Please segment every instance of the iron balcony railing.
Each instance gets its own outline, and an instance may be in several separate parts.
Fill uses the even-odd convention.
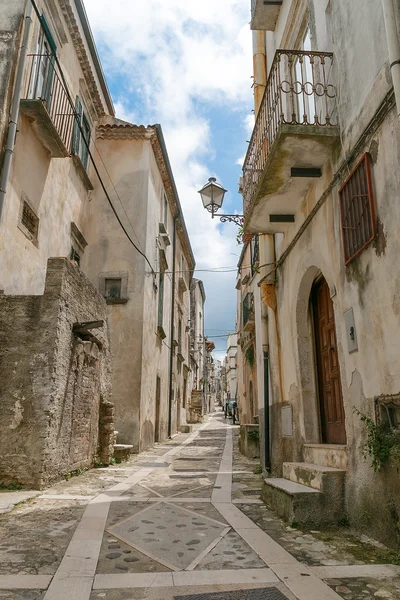
[[[243,188],[244,208],[245,212],[252,203],[256,194],[266,165],[269,152],[277,136],[280,126],[284,124],[310,126],[335,126],[334,120],[336,89],[331,82],[333,59],[333,53],[305,51],[283,50],[277,50],[271,68],[263,98],[257,117],[243,167]]]
[[[29,75],[26,90],[25,99],[30,100],[39,100],[43,103],[52,122],[66,149],[71,150],[74,125],[74,108],[69,98],[63,82],[57,71],[54,56],[50,54],[32,54],[28,56],[28,71]]]
[[[250,321],[254,321],[254,296],[252,292],[249,292],[245,297],[243,301],[243,326],[245,327],[248,322]]]

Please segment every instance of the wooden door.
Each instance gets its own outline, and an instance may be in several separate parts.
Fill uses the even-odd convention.
[[[322,442],[332,444],[346,444],[345,420],[338,357],[333,304],[327,283],[323,278],[314,286],[313,291],[314,322],[317,360],[318,381],[321,421]]]

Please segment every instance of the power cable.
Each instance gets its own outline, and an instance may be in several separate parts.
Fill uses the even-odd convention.
[[[109,204],[121,228],[129,241],[138,253],[145,259],[151,270],[154,276],[155,272],[149,260],[146,255],[134,242],[127,231],[120,218],[112,202],[98,169],[94,159],[80,121],[78,113],[76,112],[74,103],[71,97],[67,83],[59,61],[57,56],[53,53],[53,57],[57,65],[64,87],[67,97],[73,112],[74,118],[91,161],[101,186]],[[36,4],[35,0],[30,0],[40,23],[41,21],[41,16]]]

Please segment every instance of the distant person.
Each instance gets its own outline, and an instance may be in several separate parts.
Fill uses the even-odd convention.
[[[232,408],[232,414],[233,424],[234,426],[236,422],[237,412],[237,402],[236,399],[233,403]]]

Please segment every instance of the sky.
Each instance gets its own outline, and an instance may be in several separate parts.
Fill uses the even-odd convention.
[[[242,213],[242,199],[238,192],[238,182],[253,123],[252,62],[252,40],[249,26],[250,14],[250,0],[96,0],[84,1],[115,107],[117,117],[138,124],[161,124],[196,263],[195,277],[203,280],[207,297],[205,311],[205,334],[216,343],[215,358],[222,359],[226,349],[226,333],[235,331],[236,291],[236,267],[242,247],[236,242],[237,228],[234,224],[222,224],[203,209],[198,191],[213,175],[227,190],[222,213]]]

